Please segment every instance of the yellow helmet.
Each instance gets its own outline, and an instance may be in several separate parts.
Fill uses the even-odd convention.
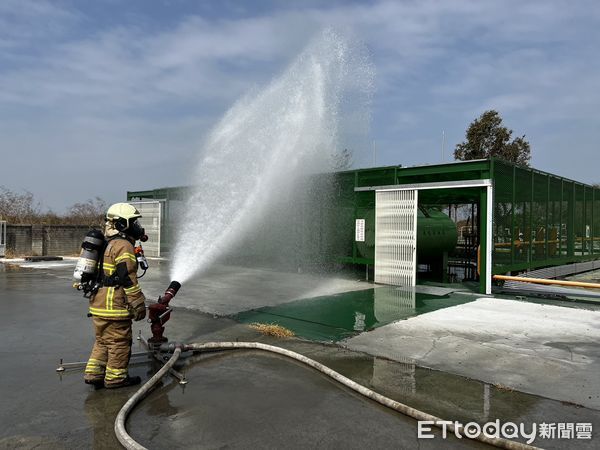
[[[109,207],[106,214],[106,222],[113,222],[114,228],[120,232],[124,232],[130,235],[136,239],[140,239],[140,236],[144,235],[144,230],[136,220],[142,216],[135,207],[128,203],[116,203]]]
[[[138,210],[135,207],[128,203],[117,203],[110,206],[107,211],[106,216],[106,220],[110,220],[113,221],[122,218],[128,220],[133,218],[137,218],[142,217]]]

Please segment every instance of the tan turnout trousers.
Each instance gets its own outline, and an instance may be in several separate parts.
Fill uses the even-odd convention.
[[[91,381],[99,381],[104,380],[105,385],[117,384],[121,382],[127,377],[129,360],[131,352],[132,336],[131,320],[109,320],[98,317],[93,317],[96,339],[89,359],[85,371],[85,379]]]

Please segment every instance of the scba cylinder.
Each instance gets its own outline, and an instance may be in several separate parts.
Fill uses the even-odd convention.
[[[105,239],[103,233],[99,230],[91,230],[86,235],[81,245],[82,249],[81,253],[76,265],[73,278],[75,283],[84,283],[95,278],[100,255],[105,243]]]

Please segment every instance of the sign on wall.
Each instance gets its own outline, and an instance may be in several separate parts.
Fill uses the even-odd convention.
[[[355,241],[358,242],[365,242],[365,219],[356,219],[355,226]]]

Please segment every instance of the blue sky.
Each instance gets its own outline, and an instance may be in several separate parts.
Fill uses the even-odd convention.
[[[452,149],[463,139],[466,126],[486,109],[496,108],[516,135],[525,134],[532,145],[533,167],[587,182],[600,182],[599,153],[600,6],[594,1],[514,1],[510,0],[396,1],[124,1],[110,0],[83,1],[3,0],[0,4],[0,184],[16,191],[29,190],[46,206],[60,212],[67,206],[97,195],[111,202],[124,199],[125,191],[182,184],[207,131],[242,94],[266,84],[285,67],[316,33],[329,26],[347,30],[367,45],[377,72],[371,137],[377,149],[377,165],[440,163],[442,131],[446,134],[446,161],[450,161]],[[372,162],[359,157],[361,167]],[[356,148],[357,155],[370,153]]]

